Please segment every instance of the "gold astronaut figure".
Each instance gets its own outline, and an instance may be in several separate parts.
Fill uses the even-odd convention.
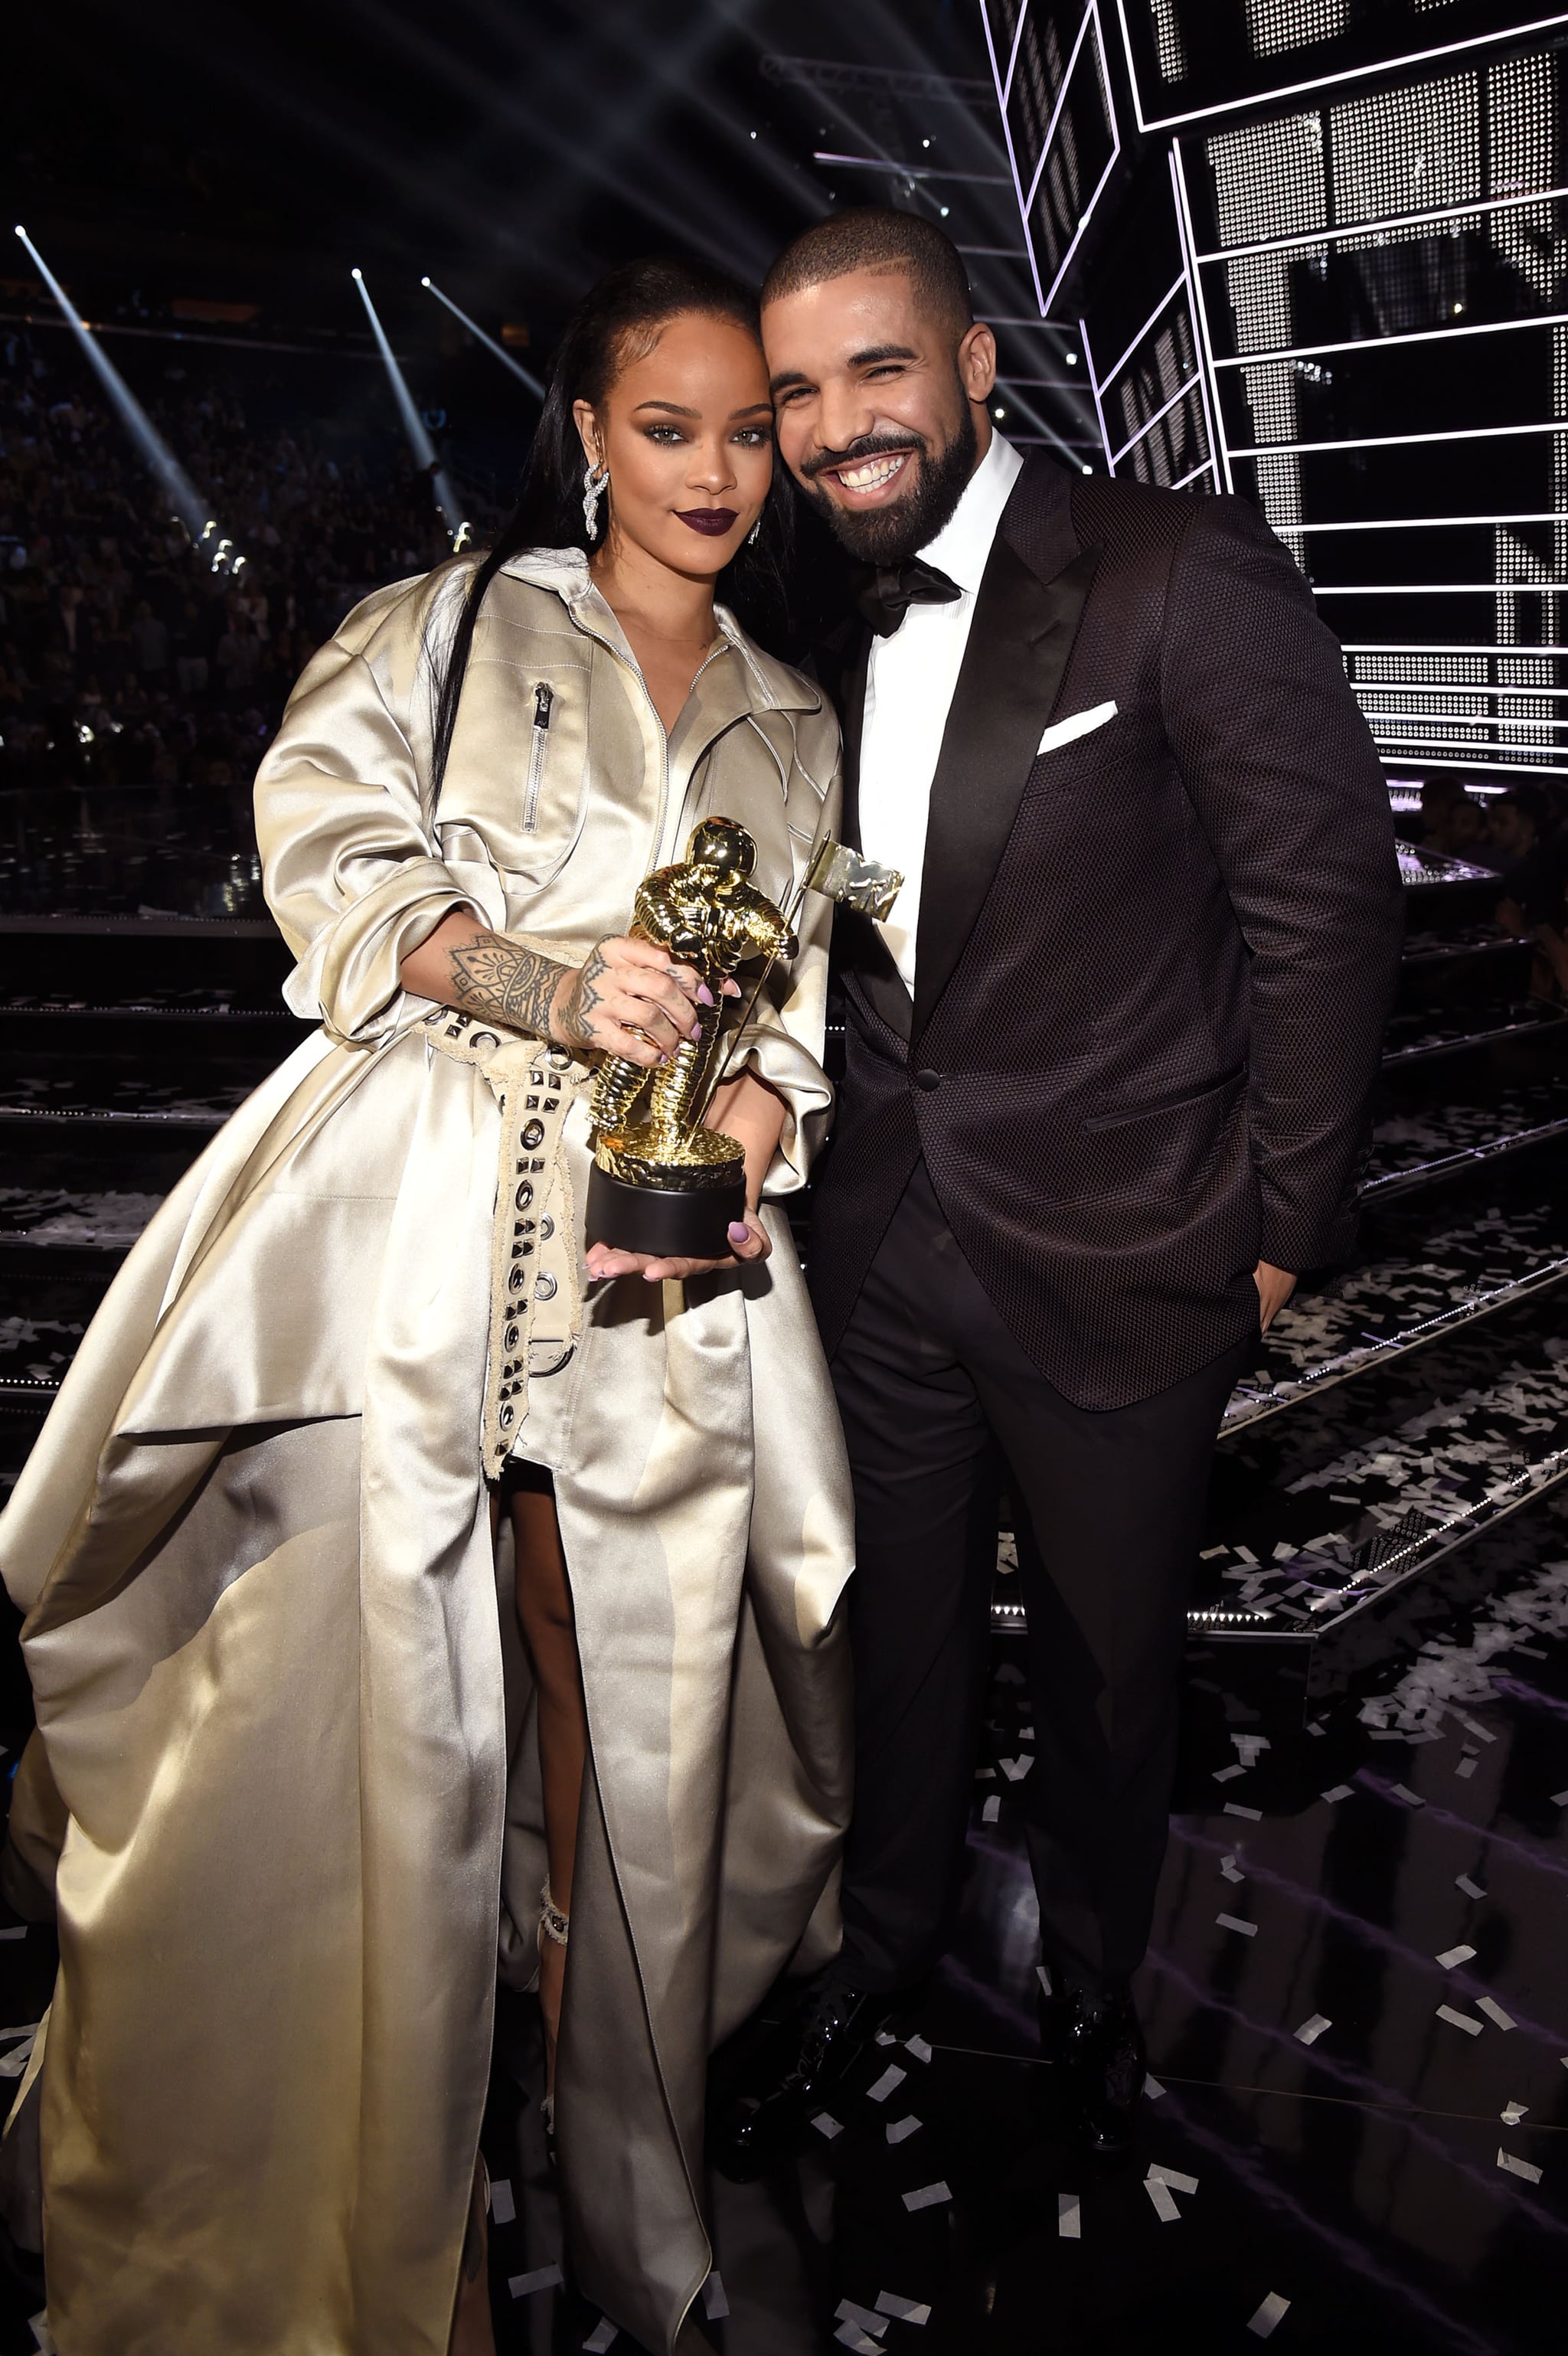
[[[631,931],[696,970],[715,1002],[699,1010],[699,1032],[652,1071],[621,1057],[606,1058],[595,1079],[592,1112],[597,1169],[626,1187],[679,1193],[743,1184],[743,1150],[737,1141],[702,1124],[719,1072],[724,1036],[722,983],[751,959],[791,955],[797,944],[779,908],[747,881],[755,864],[755,844],[744,829],[729,819],[714,816],[694,829],[685,861],[653,872],[636,894]]]

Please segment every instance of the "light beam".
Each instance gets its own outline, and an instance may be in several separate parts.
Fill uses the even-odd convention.
[[[375,309],[360,270],[356,266],[350,273],[359,294],[400,412],[404,430],[418,467],[431,481],[434,501],[454,542],[462,531],[464,520],[454,491],[444,469],[440,466],[435,449]]]
[[[542,402],[546,396],[546,389],[539,380],[515,359],[510,353],[454,303],[429,276],[425,274],[420,282],[457,320],[516,377],[537,400]]]
[[[213,556],[213,571],[235,569],[245,560],[233,558],[231,541],[216,538],[217,526],[198,491],[103,350],[92,331],[76,312],[64,289],[23,225],[16,224],[16,232],[44,280],[83,352],[175,515],[194,545]]]

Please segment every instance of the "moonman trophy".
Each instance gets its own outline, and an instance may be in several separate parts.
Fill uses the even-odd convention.
[[[699,1010],[699,1030],[652,1072],[626,1058],[606,1057],[595,1078],[592,1115],[595,1153],[586,1207],[588,1237],[623,1249],[665,1257],[724,1259],[731,1253],[728,1227],[746,1217],[744,1151],[739,1141],[705,1125],[705,1115],[726,1072],[723,982],[758,957],[764,968],[730,1040],[742,1033],[773,962],[795,952],[794,921],[807,889],[816,889],[885,917],[903,879],[830,841],[822,843],[786,914],[747,881],[755,866],[755,843],[734,820],[716,816],[699,822],[690,837],[686,861],[654,871],[637,891],[631,931],[696,971],[714,1002]]]

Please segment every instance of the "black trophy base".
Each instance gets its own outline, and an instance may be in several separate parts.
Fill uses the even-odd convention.
[[[665,1258],[722,1259],[732,1255],[728,1227],[746,1218],[746,1190],[743,1168],[738,1164],[736,1177],[720,1184],[679,1191],[627,1183],[594,1164],[591,1170],[586,1211],[586,1237],[624,1250]]]

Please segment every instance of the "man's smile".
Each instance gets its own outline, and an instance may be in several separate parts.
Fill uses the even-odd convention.
[[[889,453],[825,469],[822,477],[836,482],[841,493],[848,495],[848,503],[859,507],[875,505],[896,485],[915,453],[909,449]]]

